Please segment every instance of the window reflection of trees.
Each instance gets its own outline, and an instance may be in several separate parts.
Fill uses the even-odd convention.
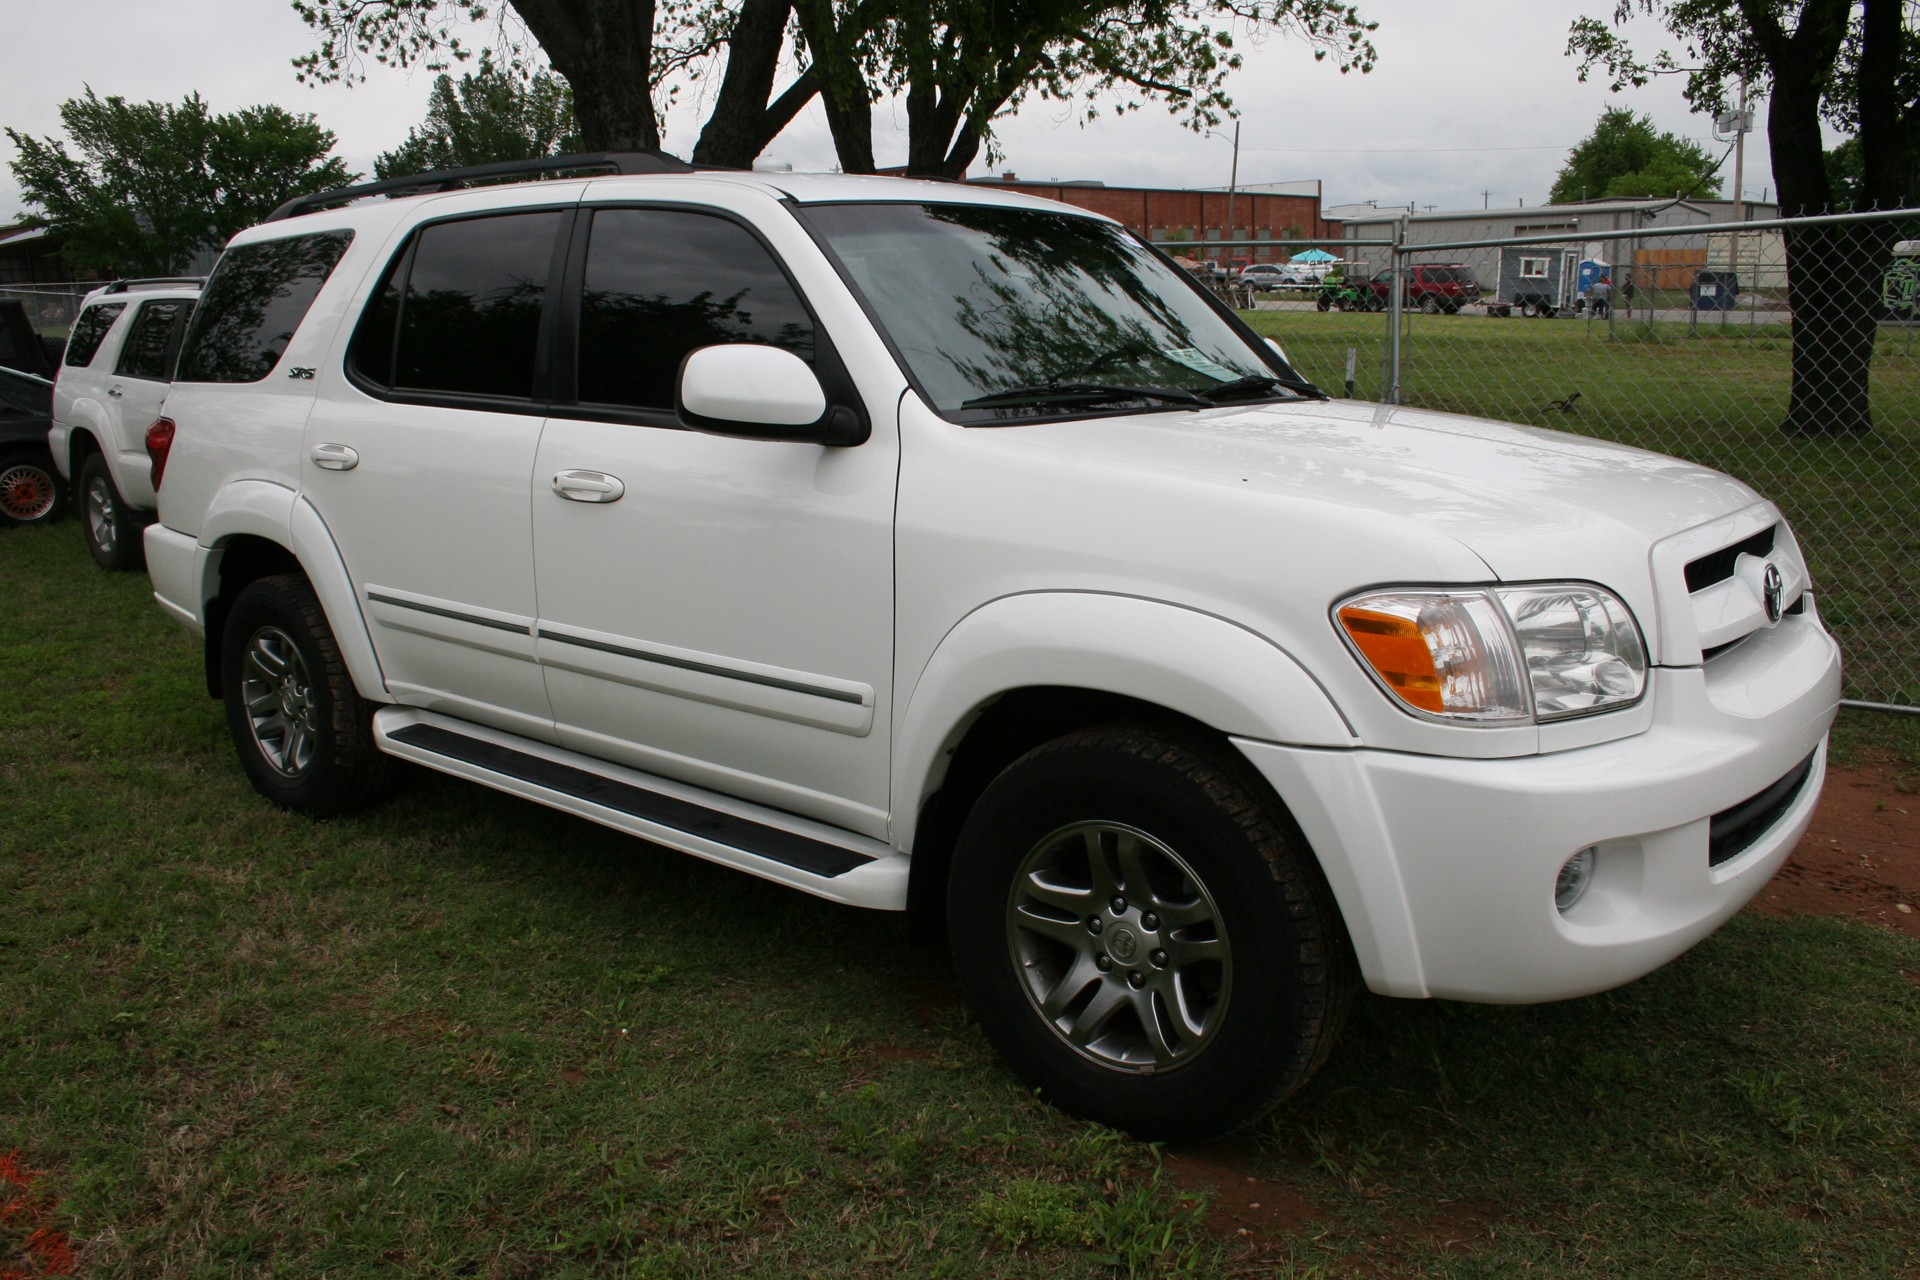
[[[197,308],[180,363],[179,378],[184,382],[252,382],[265,378],[273,370],[320,287],[351,241],[351,231],[335,231],[257,243],[229,249],[221,258]]]
[[[828,207],[815,214],[829,230],[829,239],[861,265],[854,272],[937,402],[949,410],[977,394],[1049,382],[1090,381],[1204,389],[1220,379],[1170,354],[1191,351],[1236,376],[1268,370],[1194,290],[1114,226],[1069,214],[963,205]],[[923,287],[913,298],[882,284],[898,276]]]
[[[705,346],[741,342],[763,343],[785,349],[810,362],[814,354],[814,332],[804,315],[764,326],[744,304],[753,288],[745,287],[724,298],[704,292],[689,298],[672,298],[661,293],[648,296],[611,290],[588,292],[584,300],[580,399],[587,402],[657,408],[672,407],[678,367],[688,352]]]
[[[541,310],[546,291],[545,280],[517,280],[485,291],[449,288],[407,293],[402,313],[396,386],[401,389],[531,398]]]

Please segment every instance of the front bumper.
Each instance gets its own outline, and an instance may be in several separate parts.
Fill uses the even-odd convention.
[[[1367,749],[1339,751],[1235,740],[1294,813],[1328,876],[1371,990],[1390,995],[1520,1004],[1580,996],[1632,981],[1681,954],[1742,908],[1783,864],[1811,821],[1825,769],[1825,735],[1836,711],[1841,678],[1837,647],[1814,617],[1780,625],[1706,667],[1656,670],[1652,683],[1653,724],[1642,734],[1593,746],[1515,759],[1471,760]],[[1737,854],[1709,863],[1713,817],[1739,810],[1812,756],[1808,778]],[[1595,877],[1585,897],[1564,915],[1554,904],[1555,878],[1570,855],[1596,847]]]

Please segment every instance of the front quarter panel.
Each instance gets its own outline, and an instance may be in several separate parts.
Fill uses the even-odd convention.
[[[1173,710],[1232,735],[1320,746],[1347,747],[1357,742],[1350,727],[1316,681],[1289,654],[1248,629],[1209,614],[1153,600],[1093,591],[1028,592],[987,602],[959,622],[942,641],[905,698],[898,700],[896,813],[917,813],[939,782],[945,759],[978,712],[1006,692],[1040,686],[1080,688],[1127,696]],[[904,849],[912,841],[910,829],[894,833]]]

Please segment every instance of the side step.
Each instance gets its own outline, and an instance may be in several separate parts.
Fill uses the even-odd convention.
[[[837,902],[876,909],[902,910],[906,904],[908,858],[880,842],[800,817],[757,806],[517,736],[411,708],[388,707],[375,714],[375,737],[382,751],[429,768],[492,787],[674,849],[708,859]]]

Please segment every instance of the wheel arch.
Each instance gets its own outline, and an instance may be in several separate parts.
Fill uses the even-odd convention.
[[[316,512],[288,488],[264,481],[230,486],[203,526],[199,541],[204,550],[200,595],[205,638],[204,659],[208,693],[221,697],[220,652],[227,615],[239,593],[255,580],[278,573],[299,573],[313,588],[359,695],[370,701],[391,702],[352,582],[332,538]]]
[[[973,802],[1000,771],[1031,748],[1076,730],[1114,722],[1161,723],[1218,741],[1226,750],[1231,736],[1334,747],[1354,745],[1352,730],[1323,690],[1290,655],[1248,629],[1196,610],[1132,597],[1080,592],[1045,592],[1003,597],[971,613],[943,638],[897,717],[894,791],[898,846],[912,853],[908,906],[917,929],[942,920],[941,903],[955,838]]]

